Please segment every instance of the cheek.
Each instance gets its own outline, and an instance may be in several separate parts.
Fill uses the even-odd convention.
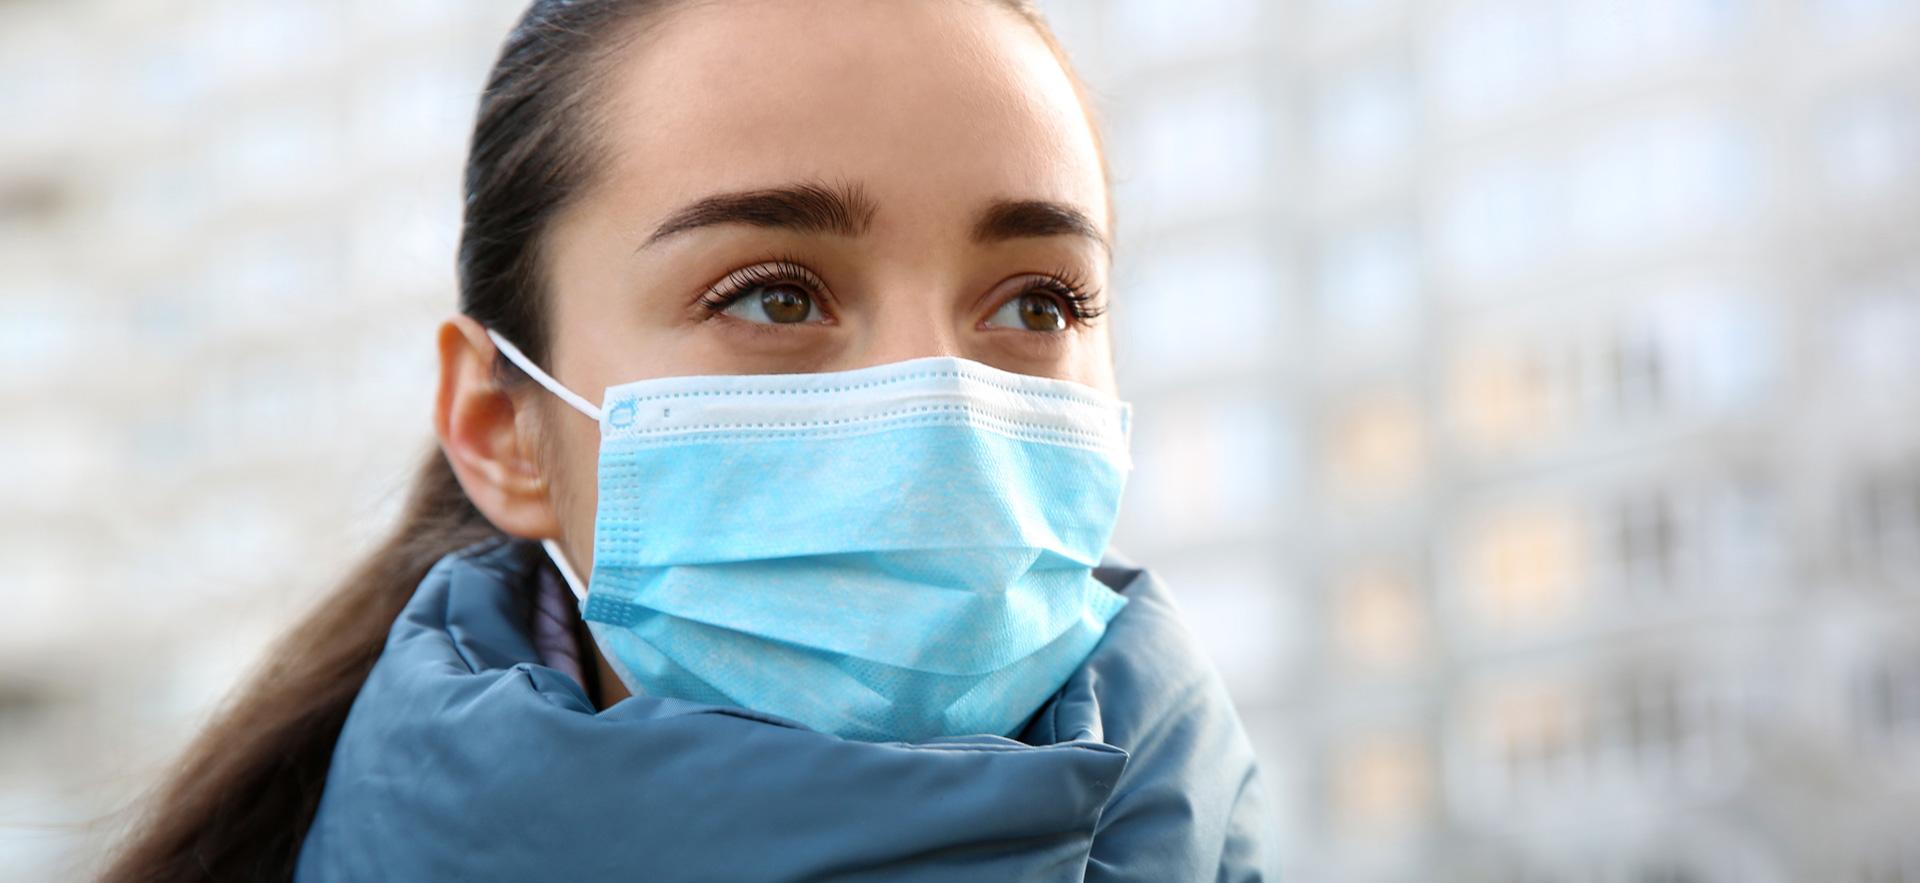
[[[1071,379],[1113,395],[1118,395],[1110,325],[1087,337],[1085,344],[1079,348]],[[1105,326],[1112,321],[1109,317],[1100,320]]]
[[[566,421],[563,431],[557,433],[557,446],[550,454],[553,473],[553,497],[570,558],[582,572],[583,579],[591,571],[598,484],[599,427],[576,413],[555,415]]]

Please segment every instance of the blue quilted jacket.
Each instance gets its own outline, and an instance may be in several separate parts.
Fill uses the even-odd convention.
[[[658,697],[633,697],[599,712],[574,679],[540,663],[529,633],[532,578],[545,561],[532,543],[497,540],[449,555],[432,569],[400,616],[339,737],[318,814],[304,842],[297,878],[304,881],[662,880],[769,881],[1248,881],[1270,879],[1268,806],[1250,744],[1222,686],[1154,576],[1109,556],[1095,576],[1130,599],[1093,653],[1014,738],[979,734],[910,744],[850,742],[769,714]]]

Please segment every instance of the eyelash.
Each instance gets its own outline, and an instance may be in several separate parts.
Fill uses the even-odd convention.
[[[1084,278],[1075,269],[1063,267],[1050,273],[1036,276],[1032,282],[1016,294],[1015,298],[1036,292],[1048,293],[1059,299],[1065,306],[1069,314],[1082,323],[1090,323],[1104,315],[1107,309],[1099,301],[1099,293],[1088,286]]]
[[[791,258],[777,257],[772,260],[733,271],[700,296],[700,303],[714,314],[722,313],[755,288],[784,283],[799,283],[813,296],[826,287],[817,276]],[[1081,275],[1071,268],[1061,268],[1047,274],[1036,274],[1032,282],[1015,294],[1015,298],[1040,291],[1056,297],[1075,320],[1082,323],[1091,323],[1105,314],[1107,308],[1099,302],[1099,292],[1090,289]]]
[[[813,296],[825,287],[821,280],[796,261],[785,257],[777,257],[772,260],[733,271],[700,296],[700,303],[714,314],[722,313],[755,288],[784,283],[798,283]]]

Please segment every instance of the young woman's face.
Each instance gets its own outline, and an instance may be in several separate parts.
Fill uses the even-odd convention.
[[[1104,308],[1109,266],[1108,196],[1095,136],[1067,73],[1029,22],[988,0],[734,0],[673,5],[613,59],[599,105],[601,164],[589,188],[553,221],[542,244],[550,332],[547,370],[561,382],[596,403],[607,386],[669,375],[836,371],[942,354],[1112,390],[1112,358]],[[515,392],[511,409],[488,397],[492,349],[470,320],[455,320],[442,334],[441,437],[469,498],[501,529],[523,536],[557,537],[582,574],[591,568],[598,426],[529,383]]]
[[[1109,386],[1110,361],[1104,323],[1075,321],[1072,287],[1097,298],[1106,281],[1106,193],[1095,141],[1067,75],[1037,33],[1014,14],[984,1],[760,0],[685,5],[670,12],[614,63],[603,144],[611,155],[591,189],[550,228],[545,263],[551,295],[553,367],[561,379],[591,395],[606,385],[663,375],[841,370],[930,355],[957,355],[1011,370]]]
[[[1068,379],[1104,389],[1113,387],[1109,333],[1102,310],[1109,266],[1106,187],[1095,138],[1068,75],[1038,33],[1015,14],[988,2],[900,2],[896,0],[759,0],[684,5],[658,20],[617,60],[606,93],[605,164],[593,186],[550,227],[545,255],[551,323],[550,372],[594,402],[606,386],[667,375],[834,371],[934,355],[961,356],[1012,371]],[[546,409],[573,511],[562,514],[575,547],[591,534],[598,427],[562,406]]]

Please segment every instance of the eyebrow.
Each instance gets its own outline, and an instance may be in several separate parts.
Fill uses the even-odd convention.
[[[877,207],[861,185],[802,184],[717,194],[692,202],[665,219],[641,245],[641,250],[664,239],[702,227],[735,224],[846,236],[862,236],[871,226]],[[990,243],[1018,239],[1069,235],[1083,237],[1110,251],[1110,245],[1098,226],[1086,214],[1067,204],[1044,200],[1000,200],[985,208],[971,233],[975,242]]]
[[[1098,226],[1087,215],[1071,205],[1046,200],[1004,200],[993,204],[982,214],[973,231],[975,241],[985,243],[998,242],[1014,239],[1059,236],[1078,236],[1088,239],[1110,252],[1110,245]]]
[[[829,233],[845,236],[861,236],[870,226],[876,207],[861,186],[804,183],[788,186],[718,194],[706,197],[681,208],[659,225],[640,247],[644,249],[663,239],[697,228],[727,224],[744,224],[759,227],[782,228],[809,233]]]

